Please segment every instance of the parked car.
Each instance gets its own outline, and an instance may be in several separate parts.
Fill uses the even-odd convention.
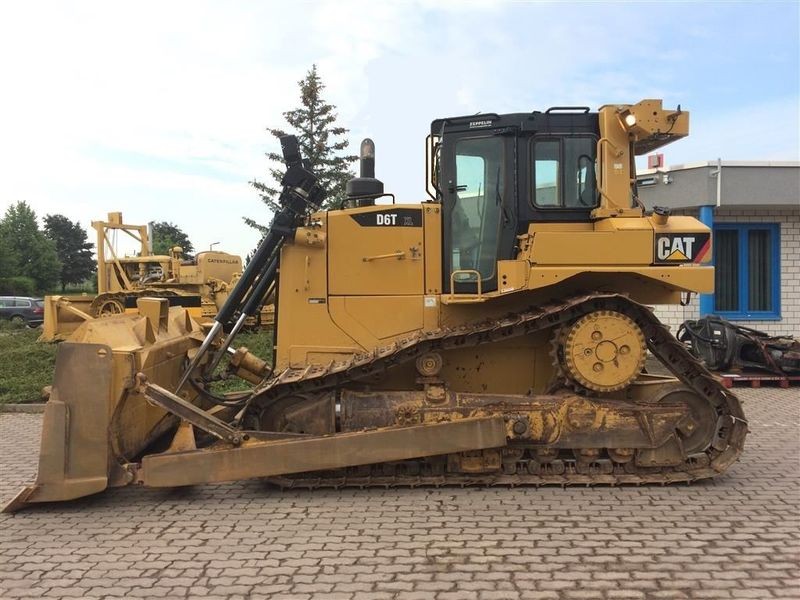
[[[34,327],[42,324],[44,319],[44,303],[41,298],[23,297],[0,296],[0,318]]]

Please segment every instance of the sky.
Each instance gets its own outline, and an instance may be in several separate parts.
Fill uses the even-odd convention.
[[[185,230],[199,251],[218,241],[217,248],[245,256],[258,242],[258,234],[242,222],[245,216],[267,224],[271,218],[249,181],[268,178],[266,152],[279,150],[265,128],[285,126],[281,113],[298,106],[298,82],[315,63],[326,86],[323,97],[334,105],[355,154],[363,136],[376,141],[376,174],[402,203],[425,199],[425,138],[435,118],[487,112],[525,112],[557,105],[601,106],[663,97],[665,107],[680,106],[691,113],[691,136],[663,149],[667,165],[710,160],[800,160],[800,2],[592,2],[574,3],[467,1],[291,1],[277,2],[3,2],[0,6],[0,211],[23,199],[41,215],[61,213],[87,227],[110,211],[122,211],[126,222],[172,221]]]

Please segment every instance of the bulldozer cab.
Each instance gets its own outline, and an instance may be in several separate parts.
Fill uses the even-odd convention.
[[[517,252],[517,236],[525,233],[530,222],[588,222],[599,201],[595,177],[599,134],[598,114],[580,107],[550,109],[543,113],[498,115],[490,114],[435,120],[430,127],[435,149],[430,172],[433,178],[434,199],[442,203],[444,260],[445,291],[455,293],[491,292],[497,290],[497,261],[514,259]]]

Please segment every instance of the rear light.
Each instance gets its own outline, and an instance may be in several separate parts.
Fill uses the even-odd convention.
[[[43,314],[44,310],[43,308],[38,308],[38,307],[33,309],[33,314]]]

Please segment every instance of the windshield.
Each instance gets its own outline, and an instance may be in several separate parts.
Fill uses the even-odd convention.
[[[452,271],[467,270],[478,271],[482,280],[492,279],[495,275],[504,186],[503,177],[503,140],[496,137],[485,137],[457,141],[455,149],[456,177],[456,200],[451,216],[452,246]],[[476,281],[475,273],[457,273],[455,281]]]

